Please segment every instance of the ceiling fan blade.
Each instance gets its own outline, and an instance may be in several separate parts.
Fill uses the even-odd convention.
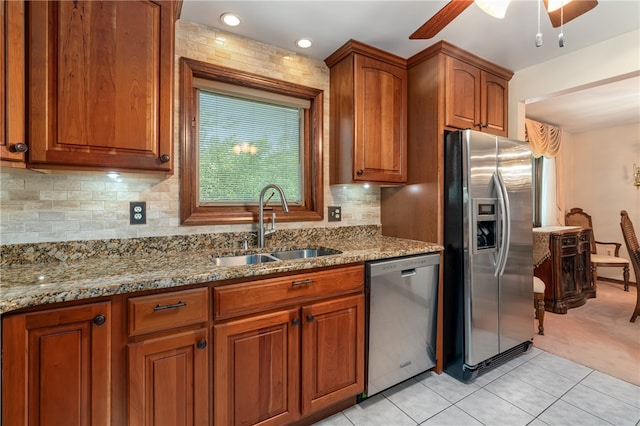
[[[415,32],[409,36],[409,39],[428,39],[433,37],[438,33],[474,2],[471,0],[452,0],[441,9]]]
[[[561,20],[561,10],[560,8],[548,13],[552,26],[555,28],[559,27],[561,23],[565,24],[577,17],[594,8],[598,4],[598,0],[573,0],[563,6],[563,10],[562,23]],[[548,6],[549,0],[544,0],[545,7],[548,11]]]

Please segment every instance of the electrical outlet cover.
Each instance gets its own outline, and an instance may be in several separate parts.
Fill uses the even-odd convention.
[[[341,207],[339,206],[329,206],[328,209],[328,221],[331,222],[341,221]]]
[[[130,225],[146,224],[146,202],[130,202]]]

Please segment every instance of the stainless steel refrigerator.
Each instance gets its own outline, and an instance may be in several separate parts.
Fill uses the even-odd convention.
[[[465,382],[472,380],[479,374],[529,349],[534,333],[532,291],[532,157],[527,143],[469,130],[446,132],[444,156],[444,244],[443,329],[443,359],[445,372]]]

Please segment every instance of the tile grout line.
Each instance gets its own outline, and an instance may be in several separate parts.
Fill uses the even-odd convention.
[[[595,373],[606,374],[592,368],[573,361],[571,362],[589,370],[588,373],[574,383],[564,392],[558,397],[549,393],[538,385],[525,381],[518,377],[513,378],[555,398],[552,403],[541,411],[538,415],[534,415],[526,410],[496,394],[486,387],[500,379],[505,377],[516,369],[528,365],[543,369],[572,382],[575,380],[536,362],[529,363],[542,354],[548,353],[542,349],[540,352],[528,358],[523,362],[518,364],[481,386],[478,386],[468,394],[454,402],[452,402],[443,396],[437,391],[421,381],[416,379],[417,375],[411,378],[414,384],[418,383],[441,398],[446,401],[448,405],[444,408],[426,418],[424,421],[420,422],[414,418],[386,395],[382,391],[381,396],[394,406],[409,419],[417,425],[421,425],[452,407],[461,411],[479,423],[485,425],[483,422],[457,405],[461,401],[476,393],[479,389],[483,389],[524,413],[534,418],[526,424],[528,425],[537,420],[546,425],[548,424],[539,418],[552,407],[560,401],[569,405],[584,413],[594,417],[608,424],[612,423],[599,415],[585,410],[563,399],[568,393],[576,389],[578,385],[582,386],[601,395],[606,396],[633,409],[637,407],[613,395],[603,392],[588,385],[584,382]],[[347,415],[342,412],[343,415],[351,425],[358,426]],[[640,420],[636,425],[640,426]]]
[[[598,390],[582,384],[582,381],[592,374],[596,370],[592,370],[589,374],[576,383],[573,387],[563,394],[561,398],[563,397],[576,387],[579,385],[581,385],[602,395],[606,396],[626,405],[633,407],[632,405],[625,402],[611,395],[598,391]],[[607,423],[612,424],[608,420],[604,419],[599,415],[585,410],[575,405],[568,401],[563,400],[563,402],[574,407]],[[635,423],[638,424],[638,421]]]

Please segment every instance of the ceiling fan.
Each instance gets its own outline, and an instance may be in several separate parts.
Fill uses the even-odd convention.
[[[451,0],[431,18],[413,33],[408,37],[411,39],[428,39],[433,37],[437,34],[475,1],[473,0]],[[570,21],[588,11],[592,9],[598,4],[598,0],[556,0],[557,6],[548,6],[555,0],[544,0],[544,4],[554,29]],[[509,0],[503,2],[505,11]]]

